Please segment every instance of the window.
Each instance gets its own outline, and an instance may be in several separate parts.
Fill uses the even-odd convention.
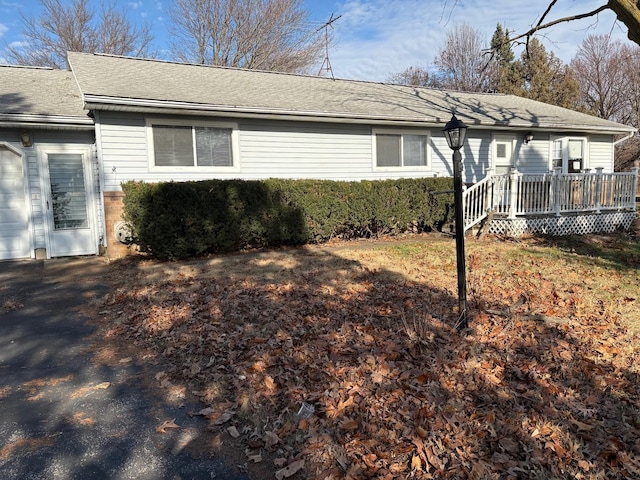
[[[233,148],[236,126],[228,124],[199,124],[195,125],[173,124],[163,121],[149,122],[152,152],[152,166],[170,169],[195,168],[214,168],[235,167],[237,163],[234,159],[234,148]]]
[[[561,168],[563,167],[563,155],[562,140],[554,140],[552,147],[552,169]]]
[[[562,138],[553,138],[551,144],[551,160],[550,165],[552,170],[560,167],[562,173],[578,173],[588,168],[588,159],[586,154],[587,148],[587,138],[572,138],[564,137]]]
[[[428,135],[416,133],[403,133],[391,131],[377,130],[374,135],[375,167],[384,169],[392,168],[425,168],[429,166],[428,151],[427,147],[428,139]]]

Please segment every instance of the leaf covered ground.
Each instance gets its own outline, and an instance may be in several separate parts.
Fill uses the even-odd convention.
[[[451,238],[432,235],[381,242],[356,242],[326,246],[240,253],[181,263],[129,260],[114,266],[116,285],[100,306],[103,335],[138,346],[141,352],[153,351],[168,367],[156,379],[162,387],[182,388],[200,398],[211,430],[223,442],[239,442],[250,472],[261,465],[260,478],[359,479],[425,478],[486,479],[532,478],[621,479],[640,478],[640,320],[638,312],[640,245],[637,239],[619,236],[589,237],[552,242],[530,238],[524,241],[476,240],[467,241],[470,329],[460,334],[453,327],[457,317],[455,246]]]

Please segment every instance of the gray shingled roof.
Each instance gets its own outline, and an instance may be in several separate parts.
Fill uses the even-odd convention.
[[[96,54],[68,53],[68,59],[80,87],[87,108],[211,115],[244,115],[311,120],[400,124],[443,125],[451,116],[452,107],[461,120],[481,128],[541,128],[545,129],[618,133],[633,132],[633,128],[573,111],[510,95],[469,93],[376,83],[208,66],[194,65]]]
[[[26,123],[92,125],[92,120],[87,116],[88,111],[84,109],[81,95],[72,73],[68,71],[34,67],[0,66],[0,123]]]

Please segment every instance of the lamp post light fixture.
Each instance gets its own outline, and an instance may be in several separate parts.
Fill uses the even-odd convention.
[[[464,234],[463,188],[462,179],[462,156],[460,150],[464,145],[466,134],[467,126],[453,115],[450,121],[446,123],[443,131],[449,147],[453,150],[454,194],[455,228],[456,250],[458,285],[458,295],[459,317],[456,327],[459,331],[468,328],[467,309],[465,251]]]

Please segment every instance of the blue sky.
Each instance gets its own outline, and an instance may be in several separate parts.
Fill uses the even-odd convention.
[[[465,21],[480,31],[488,42],[497,24],[501,23],[515,33],[523,32],[536,22],[548,3],[528,0],[304,0],[302,5],[310,11],[310,20],[319,27],[333,15],[342,17],[333,24],[334,42],[330,49],[330,60],[335,77],[375,81],[384,81],[392,73],[399,72],[412,65],[430,66],[442,47],[446,31]],[[598,17],[559,25],[545,32],[544,44],[565,62],[570,61],[581,41],[589,34],[611,34],[616,38],[626,41],[626,31],[622,25],[616,22],[613,13],[606,11]],[[126,10],[132,22],[146,21],[152,24],[156,48],[161,50],[167,46],[166,7],[170,2],[166,0],[116,0],[116,5]],[[0,63],[5,63],[4,54],[6,45],[23,41],[19,11],[28,14],[39,11],[39,0],[0,0]],[[554,10],[555,14],[551,18],[590,11],[607,0],[560,0]]]

